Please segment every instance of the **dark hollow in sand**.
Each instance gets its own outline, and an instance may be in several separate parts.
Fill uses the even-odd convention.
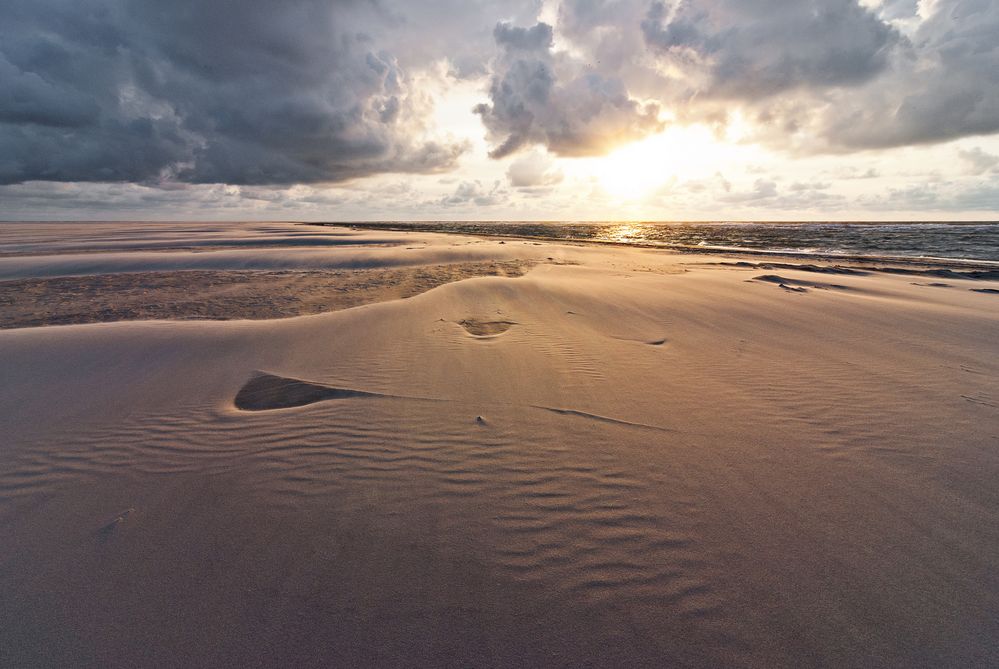
[[[511,326],[518,324],[512,321],[485,321],[474,319],[464,319],[457,322],[470,334],[479,337],[492,337],[504,333],[509,330]]]
[[[327,400],[362,397],[385,397],[381,394],[340,388],[264,373],[258,373],[245,384],[235,396],[234,403],[237,409],[248,411],[263,411],[303,406]]]

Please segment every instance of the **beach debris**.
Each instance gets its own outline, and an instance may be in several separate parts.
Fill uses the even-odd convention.
[[[103,542],[109,540],[120,526],[121,526],[128,517],[134,513],[135,509],[130,507],[120,512],[108,522],[98,528],[96,533],[99,539]]]

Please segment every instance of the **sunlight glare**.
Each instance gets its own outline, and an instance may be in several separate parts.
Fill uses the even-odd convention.
[[[718,140],[706,126],[675,126],[662,133],[622,147],[603,157],[586,159],[578,166],[584,174],[594,177],[603,189],[611,196],[621,200],[641,199],[654,194],[674,179],[687,180],[708,177],[744,158],[745,147]]]

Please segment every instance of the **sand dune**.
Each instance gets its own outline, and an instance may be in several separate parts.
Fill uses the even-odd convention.
[[[0,330],[0,410],[5,438],[0,451],[0,592],[0,649],[8,666],[993,666],[999,657],[999,301],[970,289],[999,289],[987,278],[948,277],[955,290],[913,284],[913,276],[863,269],[821,278],[813,267],[704,264],[703,257],[630,249],[475,241],[481,258],[532,263],[523,277],[479,276],[443,284],[416,295],[312,316],[260,321],[142,321]],[[453,238],[422,235],[423,252],[375,246],[328,247],[329,264],[417,252],[425,263],[438,263]],[[752,278],[776,272],[786,286],[829,279],[849,290],[811,290],[801,298]]]

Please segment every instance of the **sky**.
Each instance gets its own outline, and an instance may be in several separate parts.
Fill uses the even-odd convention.
[[[170,0],[5,0],[0,6],[0,219],[502,220],[999,220],[999,0]]]

